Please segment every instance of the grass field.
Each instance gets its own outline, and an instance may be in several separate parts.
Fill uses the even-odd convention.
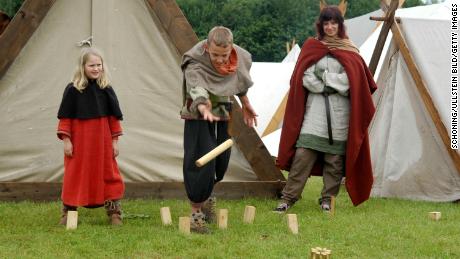
[[[65,227],[57,225],[60,215],[60,202],[42,203],[23,202],[19,203],[0,203],[0,258],[308,258],[310,247],[326,247],[332,250],[332,258],[460,258],[460,213],[459,204],[445,203],[418,202],[394,199],[372,199],[358,207],[353,207],[344,189],[337,199],[335,216],[331,217],[320,211],[317,200],[322,185],[321,179],[315,177],[308,183],[302,199],[289,212],[297,214],[299,223],[299,235],[293,235],[288,231],[285,216],[270,212],[276,204],[275,200],[254,199],[236,200],[218,200],[218,208],[229,208],[228,230],[217,229],[215,225],[211,227],[213,233],[209,235],[192,234],[187,236],[179,233],[177,229],[178,217],[189,215],[189,204],[183,200],[123,200],[123,208],[126,215],[146,215],[150,217],[126,218],[122,227],[109,226],[103,209],[79,209],[79,225],[76,231],[66,231]],[[241,223],[245,205],[252,205],[257,208],[255,223],[250,225]],[[162,206],[170,206],[174,225],[166,227],[162,226],[159,211]],[[442,218],[439,222],[430,220],[426,214],[431,211],[442,211]]]

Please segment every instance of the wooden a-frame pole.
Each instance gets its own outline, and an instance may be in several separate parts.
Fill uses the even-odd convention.
[[[460,155],[450,147],[450,140],[448,132],[442,121],[439,113],[430,96],[425,83],[409,49],[400,27],[394,15],[397,8],[398,0],[392,0],[389,7],[384,0],[380,1],[386,14],[384,18],[380,18],[377,20],[384,20],[384,24],[379,38],[371,60],[374,70],[376,68],[388,33],[388,30],[391,29],[395,41],[414,81],[417,89],[426,108],[441,138],[448,153],[451,158],[458,173],[460,174]],[[384,28],[388,28],[386,32],[385,33]]]

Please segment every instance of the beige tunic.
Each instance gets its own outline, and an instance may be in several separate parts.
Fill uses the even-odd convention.
[[[182,118],[187,119],[200,119],[201,115],[197,109],[198,104],[204,103],[209,99],[212,104],[212,113],[226,121],[229,117],[230,96],[237,95],[245,95],[248,90],[253,84],[249,72],[252,62],[250,53],[235,44],[233,46],[236,51],[238,58],[238,65],[237,70],[234,74],[228,75],[222,75],[217,72],[210,61],[209,55],[205,50],[204,46],[206,39],[197,44],[183,55],[182,68],[184,74],[183,83],[183,92],[184,104],[180,113]]]
[[[345,154],[346,142],[348,134],[350,106],[348,96],[349,87],[348,78],[342,65],[336,59],[329,55],[327,55],[310,67],[304,72],[303,85],[308,89],[309,93],[306,104],[306,109],[300,135],[297,143],[297,147],[310,148],[316,150],[333,154]],[[335,89],[336,93],[329,95],[329,100],[330,106],[332,134],[334,142],[331,146],[329,143],[328,134],[326,112],[324,91],[326,86]]]

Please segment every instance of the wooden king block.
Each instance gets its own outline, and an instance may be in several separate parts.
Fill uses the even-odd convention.
[[[441,212],[429,212],[429,218],[435,221],[437,221],[441,219]]]
[[[190,217],[179,217],[179,232],[186,234],[190,234]]]
[[[295,214],[287,214],[287,221],[289,230],[294,234],[298,234],[298,226],[297,215]]]
[[[160,214],[163,225],[170,225],[172,224],[172,220],[171,216],[170,209],[169,207],[164,207],[160,208]]]
[[[69,230],[73,230],[77,229],[78,221],[78,211],[68,211],[67,214],[67,218],[66,229]]]
[[[252,224],[254,220],[255,216],[256,208],[253,206],[246,206],[245,208],[243,222],[246,223]]]
[[[221,229],[225,229],[227,228],[228,218],[228,209],[220,209],[218,213],[218,227]]]

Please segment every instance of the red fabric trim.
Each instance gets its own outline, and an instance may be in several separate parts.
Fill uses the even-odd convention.
[[[233,74],[237,71],[238,61],[238,57],[235,48],[232,48],[229,59],[229,62],[225,64],[219,65],[212,63],[214,67],[218,72],[219,74],[224,75],[228,75]]]
[[[352,202],[356,206],[368,199],[372,188],[373,178],[367,130],[375,111],[371,95],[377,88],[372,76],[369,70],[361,56],[355,52],[337,49],[333,50],[329,49],[317,39],[309,38],[303,46],[290,81],[290,89],[284,119],[281,136],[277,163],[280,168],[289,171],[295,152],[295,145],[299,135],[302,124],[305,111],[305,103],[308,96],[308,92],[303,85],[302,81],[304,72],[307,68],[314,64],[327,54],[334,56],[344,67],[347,74],[350,85],[349,96],[350,94],[350,109],[349,130],[347,144],[345,173],[346,171],[346,186]],[[317,175],[322,175],[322,163],[318,161],[313,170],[312,174]]]

